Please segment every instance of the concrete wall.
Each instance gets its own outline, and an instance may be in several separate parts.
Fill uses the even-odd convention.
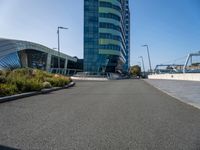
[[[24,51],[20,51],[19,56],[20,54],[21,62],[21,67],[28,67],[28,58],[27,53],[23,50]]]
[[[46,71],[49,71],[51,68],[51,58],[52,56],[49,52],[47,55],[46,69]]]
[[[196,81],[200,81],[200,73],[187,73],[185,74],[161,74],[149,75],[148,78],[151,79],[164,79],[177,80],[181,80]]]

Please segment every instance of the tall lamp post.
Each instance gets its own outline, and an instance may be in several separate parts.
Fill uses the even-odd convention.
[[[146,47],[147,49],[148,57],[150,70],[150,73],[152,73],[151,60],[150,59],[149,48],[147,44],[143,45],[142,46],[142,47]]]
[[[59,74],[60,72],[60,40],[59,33],[59,29],[66,29],[67,30],[69,28],[59,26],[57,29],[58,39],[58,64]]]
[[[142,63],[139,61],[137,62],[140,67],[142,68]]]
[[[144,75],[145,77],[145,70],[144,63],[143,56],[139,56],[138,58],[141,58],[142,62],[143,69]]]

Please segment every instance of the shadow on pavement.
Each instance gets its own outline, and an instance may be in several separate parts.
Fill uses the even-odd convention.
[[[1,145],[0,146],[0,150],[20,150],[18,149],[9,147]]]

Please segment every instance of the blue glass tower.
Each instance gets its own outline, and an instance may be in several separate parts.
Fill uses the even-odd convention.
[[[128,71],[130,62],[130,18],[129,5],[128,0],[84,0],[84,71],[87,72],[103,73],[106,72],[124,72]]]

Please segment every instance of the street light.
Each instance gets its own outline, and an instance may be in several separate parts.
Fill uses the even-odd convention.
[[[137,62],[140,67],[142,67],[142,63],[138,61],[139,62]]]
[[[140,56],[137,58],[141,58],[143,67],[143,71],[145,72],[144,62],[143,57],[144,56]]]
[[[150,73],[152,73],[151,60],[150,59],[149,48],[147,44],[143,45],[142,46],[142,47],[146,47],[147,49],[148,57],[150,70]]]
[[[60,27],[60,25],[57,29],[58,39],[58,64],[59,74],[60,72],[60,40],[59,33],[59,29],[69,29],[65,27]]]
[[[141,58],[142,62],[144,75],[145,75],[145,70],[144,63],[143,56],[139,56],[138,58]]]

